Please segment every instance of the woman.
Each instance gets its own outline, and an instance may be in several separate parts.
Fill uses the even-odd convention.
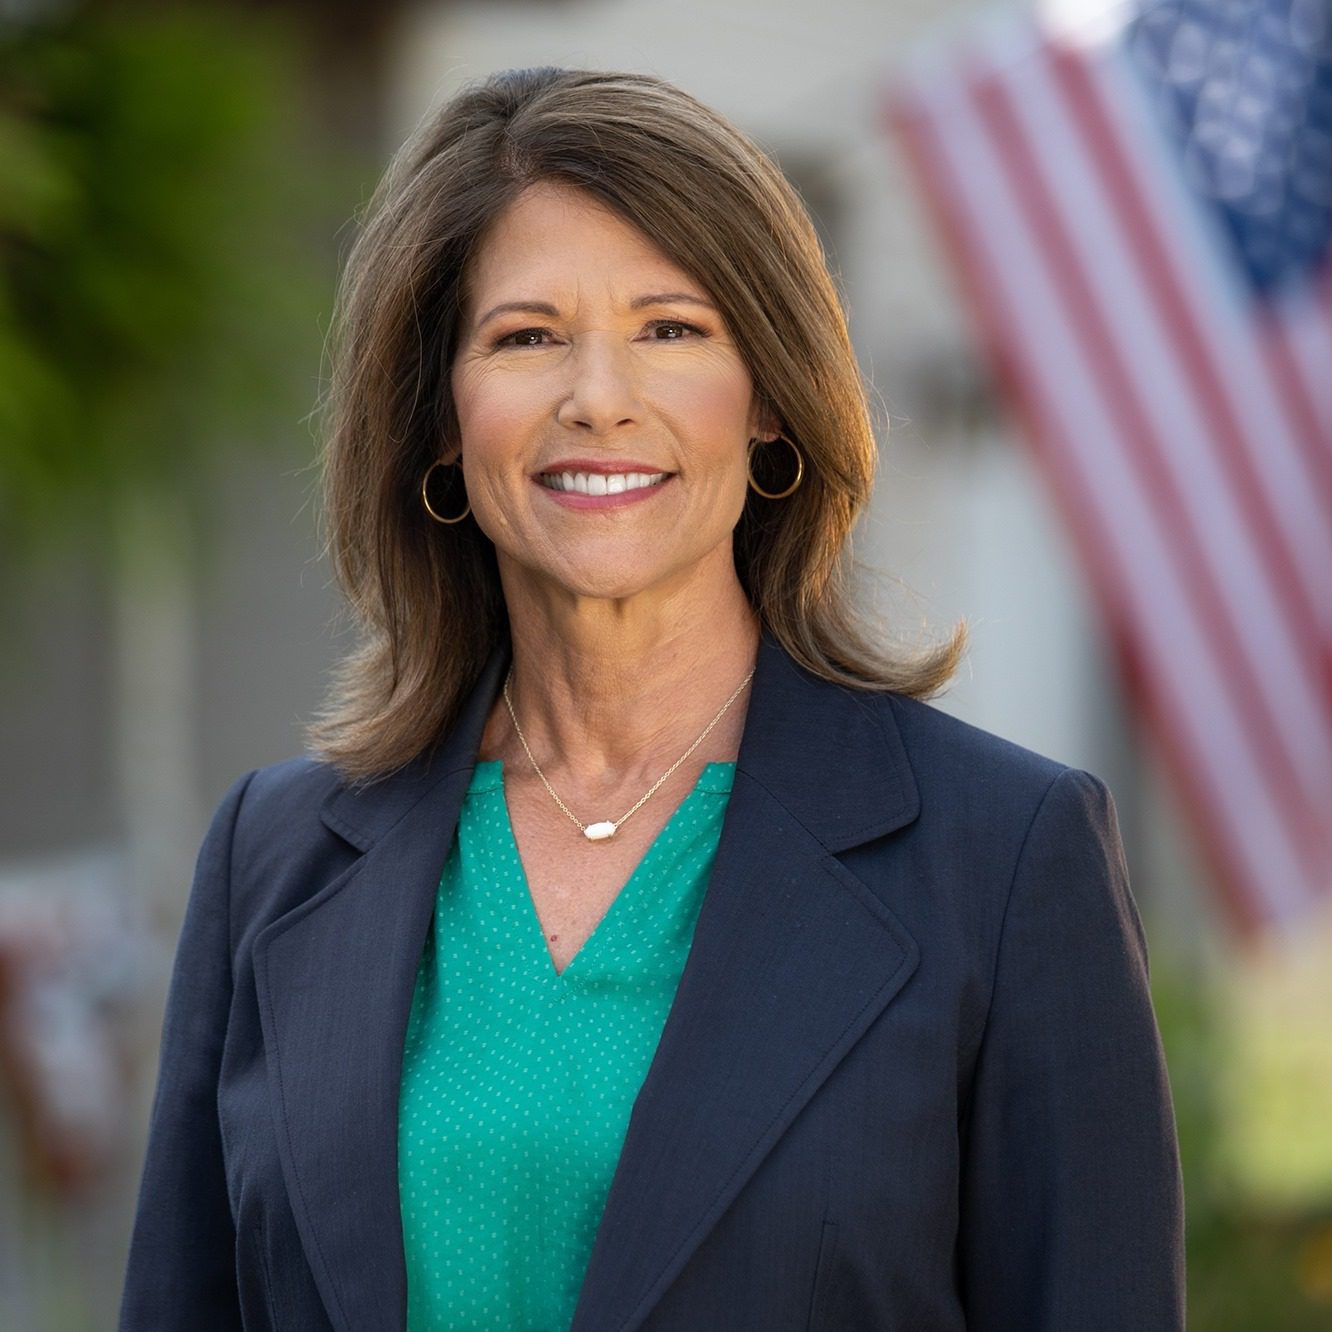
[[[1160,1329],[1180,1327],[1180,1186],[1168,1092],[1146,984],[1146,962],[1108,793],[1099,781],[969,727],[923,704],[956,667],[962,634],[923,656],[884,654],[858,627],[838,577],[845,541],[869,491],[875,447],[840,307],[806,215],[775,167],[732,127],[673,87],[643,76],[542,70],[502,74],[450,102],[400,153],[373,204],[342,289],[327,470],[333,556],[364,634],[318,730],[320,755],[251,774],[226,797],[205,843],[178,954],[121,1323],[127,1329],[639,1328]]]

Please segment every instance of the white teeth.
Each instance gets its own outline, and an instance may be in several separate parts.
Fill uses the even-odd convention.
[[[553,490],[601,496],[609,494],[618,494],[658,485],[666,479],[667,473],[576,473],[575,472],[546,473],[541,476],[542,484]]]

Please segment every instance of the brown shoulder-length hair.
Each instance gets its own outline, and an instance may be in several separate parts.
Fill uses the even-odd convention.
[[[396,155],[373,198],[343,274],[330,342],[333,375],[326,403],[325,497],[330,553],[360,631],[359,643],[341,664],[324,710],[310,731],[314,746],[350,779],[374,779],[404,765],[437,743],[508,626],[492,546],[472,519],[442,527],[421,505],[422,478],[431,464],[459,444],[450,380],[469,259],[495,219],[532,183],[548,180],[578,187],[629,221],[711,294],[748,365],[759,401],[804,456],[805,481],[788,499],[767,501],[751,492],[733,538],[737,575],[763,624],[794,659],[824,679],[855,687],[929,697],[950,680],[965,647],[964,623],[944,643],[920,650],[876,644],[851,605],[844,579],[847,537],[870,495],[876,455],[867,402],[840,302],[813,227],[796,193],[773,162],[735,127],[681,90],[657,78],[637,74],[544,68],[503,72],[465,91],[430,117]],[[781,491],[793,476],[790,454],[780,443],[757,452],[754,469],[764,490]],[[460,512],[464,501],[457,495],[433,501]]]

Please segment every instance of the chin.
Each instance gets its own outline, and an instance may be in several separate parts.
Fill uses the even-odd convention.
[[[566,595],[582,599],[609,601],[622,601],[653,593],[668,594],[674,589],[681,589],[692,581],[690,576],[698,567],[700,562],[692,561],[686,564],[664,565],[660,562],[620,557],[606,559],[552,571],[547,575]]]
[[[562,589],[568,596],[588,600],[621,601],[632,598],[650,590],[659,581],[650,577],[629,577],[622,572],[599,571],[585,576],[561,578],[557,580]]]
[[[676,552],[675,559],[663,559],[663,549],[643,549],[643,543],[607,543],[599,548],[561,552],[565,558],[555,561],[543,560],[511,564],[517,582],[540,585],[560,596],[597,601],[623,601],[645,595],[669,596],[701,584],[708,587],[721,578],[734,576],[727,534],[725,574],[711,549]]]

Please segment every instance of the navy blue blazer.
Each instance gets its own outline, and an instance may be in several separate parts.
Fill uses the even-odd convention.
[[[1148,992],[1146,955],[1108,791],[1101,782],[898,695],[857,693],[812,678],[764,638],[718,855],[675,1002],[631,1119],[572,1326],[575,1332],[845,1329],[914,1332],[1154,1332],[1182,1328],[1181,1191],[1169,1090]],[[279,1329],[283,1332],[390,1332],[404,1327],[406,1285],[397,1182],[397,1117],[401,1056],[414,980],[460,804],[505,662],[494,660],[434,758],[368,787],[348,788],[326,764],[298,759],[249,775],[225,797],[202,849],[168,1000],[159,1080],[120,1321],[126,1332]]]

